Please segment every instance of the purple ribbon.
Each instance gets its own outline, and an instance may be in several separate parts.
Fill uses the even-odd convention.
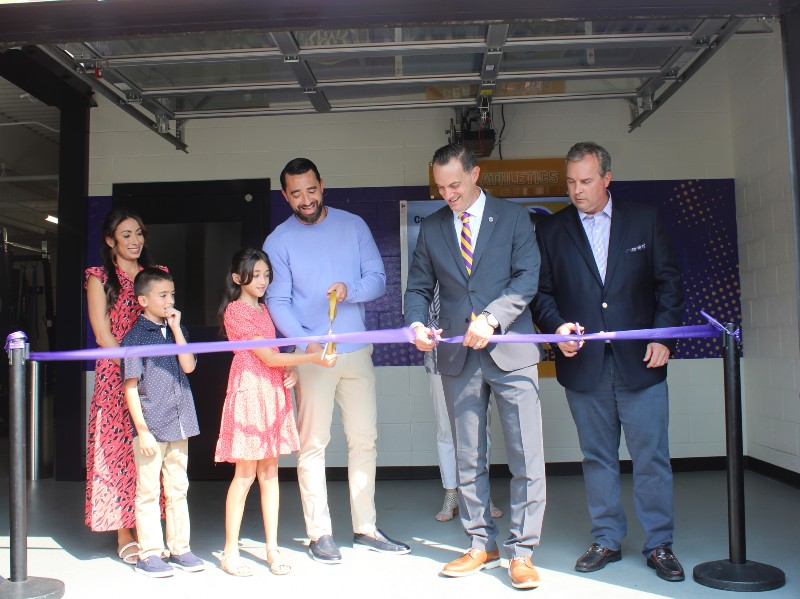
[[[289,338],[240,341],[201,342],[181,345],[167,344],[109,348],[100,348],[53,352],[31,352],[29,359],[39,361],[55,361],[113,359],[175,355],[182,353],[200,354],[227,351],[239,351],[267,347],[278,347],[311,343],[413,343],[415,336],[411,328],[407,328],[368,331],[351,333]],[[556,343],[564,341],[638,340],[653,339],[719,337],[719,330],[731,334],[715,320],[703,313],[712,324],[596,333],[579,335],[531,334],[514,334],[496,335],[492,337],[491,343]],[[438,339],[445,343],[463,343],[463,336]]]
[[[707,313],[701,310],[700,313],[703,317],[707,319],[712,326],[718,331],[731,336],[739,343],[741,343],[741,330],[738,326],[734,331],[730,331],[724,326],[719,322]]]

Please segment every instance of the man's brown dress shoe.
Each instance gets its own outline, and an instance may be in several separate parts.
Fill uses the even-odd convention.
[[[538,573],[531,561],[530,556],[523,557],[519,556],[511,559],[509,565],[509,573],[513,586],[518,589],[526,589],[537,588],[540,583],[540,578]]]
[[[674,582],[685,580],[685,573],[679,561],[670,548],[663,546],[656,549],[647,559],[647,565],[651,568],[655,569],[658,577],[664,580]]]
[[[472,548],[461,557],[448,563],[441,572],[442,575],[450,577],[462,577],[470,575],[484,569],[491,569],[500,565],[499,550],[490,551],[488,552],[476,548]]]
[[[621,550],[614,551],[597,543],[593,543],[587,551],[576,561],[575,570],[581,572],[592,572],[600,570],[610,563],[620,561],[621,557]]]

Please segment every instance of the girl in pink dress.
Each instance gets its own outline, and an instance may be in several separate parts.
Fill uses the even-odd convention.
[[[215,457],[215,462],[231,462],[235,464],[235,473],[226,499],[226,541],[221,560],[222,569],[233,576],[249,576],[254,573],[241,559],[238,549],[239,534],[247,495],[254,480],[258,477],[266,540],[266,560],[273,574],[288,574],[292,568],[281,559],[277,543],[277,525],[279,502],[278,457],[298,450],[299,443],[289,390],[297,381],[296,371],[289,367],[303,363],[314,363],[328,367],[334,366],[336,356],[321,352],[310,354],[280,353],[277,348],[264,348],[236,351],[232,362]],[[272,278],[270,261],[264,251],[244,248],[234,255],[228,276],[220,313],[225,333],[230,341],[275,338],[275,328],[263,300],[268,285]]]

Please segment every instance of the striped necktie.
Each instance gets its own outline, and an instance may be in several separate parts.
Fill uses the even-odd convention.
[[[471,276],[473,261],[473,245],[471,228],[469,224],[470,214],[465,211],[458,215],[462,223],[462,226],[460,238],[460,250],[468,275]],[[475,320],[476,316],[473,311],[471,314],[471,319]]]
[[[462,223],[460,239],[460,250],[468,275],[471,275],[473,260],[473,255],[472,234],[469,223],[470,214],[464,210],[459,216]]]

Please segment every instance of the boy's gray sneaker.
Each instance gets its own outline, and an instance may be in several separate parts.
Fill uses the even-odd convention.
[[[311,541],[309,545],[309,555],[316,561],[327,564],[340,564],[342,559],[341,554],[331,535],[323,535],[316,541]]]
[[[205,562],[196,556],[190,551],[184,553],[179,555],[170,555],[169,562],[173,567],[189,572],[196,572],[204,570],[206,566]]]
[[[136,572],[154,578],[161,578],[173,576],[174,572],[173,568],[162,560],[160,556],[156,555],[153,555],[144,559],[139,559],[136,564],[135,569]]]

